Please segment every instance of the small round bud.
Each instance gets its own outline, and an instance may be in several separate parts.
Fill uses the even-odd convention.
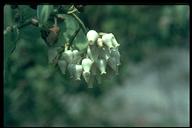
[[[90,30],[89,32],[88,30],[87,37],[88,41],[90,45],[93,45],[99,36],[97,32],[94,30]]]

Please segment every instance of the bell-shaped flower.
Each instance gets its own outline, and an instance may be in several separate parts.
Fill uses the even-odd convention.
[[[104,74],[106,74],[106,61],[103,59],[98,59],[97,61],[97,65],[101,73],[101,75]]]
[[[115,47],[119,47],[120,45],[117,41],[115,37],[112,33],[110,33],[112,37],[112,45]]]
[[[94,30],[90,30],[89,32],[88,30],[87,37],[88,41],[90,45],[93,45],[99,36],[97,32]]]
[[[82,61],[82,65],[84,72],[90,72],[91,67],[93,63],[93,61],[92,60],[88,58],[84,58]]]
[[[80,80],[81,75],[83,70],[82,65],[75,65],[75,74],[74,75],[76,80]]]
[[[113,47],[112,40],[113,36],[110,34],[105,34],[102,36],[102,40],[105,45],[109,48],[112,48]]]

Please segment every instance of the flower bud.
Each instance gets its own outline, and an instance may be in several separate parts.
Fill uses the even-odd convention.
[[[99,36],[97,32],[94,30],[90,30],[89,32],[88,30],[87,37],[88,41],[90,45],[93,45]]]
[[[112,37],[114,37],[110,34],[106,34],[102,36],[102,40],[105,45],[110,48],[114,47],[113,46],[112,41]]]
[[[98,48],[99,47],[103,47],[103,43],[102,38],[98,38],[97,41]]]
[[[101,73],[101,75],[104,74],[106,74],[106,63],[104,59],[99,59],[97,62],[98,67]]]
[[[68,63],[72,63],[73,59],[73,52],[71,50],[67,50],[62,54],[63,57]]]
[[[84,72],[89,72],[90,74],[91,65],[92,67],[93,61],[92,60],[88,58],[84,58],[82,61],[82,66],[84,70]]]
[[[82,65],[75,65],[75,75],[74,75],[76,80],[80,80],[81,75],[83,70]]]
[[[112,33],[110,33],[112,36],[112,45],[115,47],[119,47],[120,45],[117,41]]]
[[[58,63],[58,65],[62,73],[65,74],[65,73],[67,66],[67,62],[64,60],[59,60]]]

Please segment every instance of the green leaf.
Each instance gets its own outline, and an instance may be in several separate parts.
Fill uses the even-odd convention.
[[[82,29],[81,29],[77,35],[73,43],[74,43],[74,46],[81,51],[81,50],[85,50],[86,49],[88,45],[88,41]]]
[[[53,5],[38,5],[37,10],[37,17],[39,20],[41,24],[46,24],[47,21],[50,15],[54,8]]]
[[[24,21],[33,17],[36,17],[37,13],[35,12],[37,11],[31,8],[27,5],[19,5],[19,8],[22,19],[22,21]]]
[[[65,14],[62,15],[66,18],[65,19],[62,23],[59,24],[60,30],[60,32],[57,44],[54,46],[62,46],[67,42],[69,42],[69,40],[74,33],[79,27],[78,23],[77,23],[73,17]]]
[[[77,23],[73,17],[68,15],[65,15],[65,21],[64,22],[66,26],[66,28],[63,34],[65,38],[67,41],[68,42],[71,37],[74,33],[79,27],[78,23]]]

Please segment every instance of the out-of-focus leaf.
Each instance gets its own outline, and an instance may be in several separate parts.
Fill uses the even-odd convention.
[[[22,38],[26,40],[35,41],[39,38],[40,38],[40,34],[41,36],[40,32],[40,28],[33,26],[30,25],[30,26],[25,27],[20,30],[21,39]]]
[[[37,10],[37,18],[39,19],[40,23],[45,24],[47,21],[50,15],[54,8],[53,5],[38,5]]]
[[[15,28],[11,31],[9,31],[5,34],[4,35],[4,80],[6,81],[8,73],[7,75],[7,65],[8,59],[11,54],[15,48],[16,46],[16,41],[17,41],[19,37],[19,33],[17,28]]]
[[[4,29],[8,26],[13,24],[12,12],[11,7],[10,5],[5,5],[4,8]]]
[[[57,53],[58,47],[49,47],[48,50],[48,61],[49,63],[53,63],[55,58],[57,55]]]
[[[81,30],[83,29],[81,29],[76,37],[74,41],[74,46],[81,51],[82,50],[86,49],[88,45],[88,41],[83,31]]]
[[[68,42],[71,37],[78,28],[80,26],[78,24],[72,16],[66,15],[65,16],[65,22],[64,20],[66,27],[66,29],[63,34],[65,37],[67,41]]]
[[[26,20],[33,17],[36,17],[37,13],[35,12],[37,11],[31,8],[29,7],[31,6],[25,5],[19,5],[19,10],[22,17],[22,21],[24,22]]]

